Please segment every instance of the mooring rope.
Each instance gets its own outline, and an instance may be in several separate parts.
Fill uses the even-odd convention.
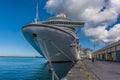
[[[44,41],[43,40],[43,45],[45,49],[45,51],[48,57],[47,57],[49,61],[50,66],[50,70],[52,73],[52,80],[60,80],[55,71],[50,59],[50,56],[46,45]]]

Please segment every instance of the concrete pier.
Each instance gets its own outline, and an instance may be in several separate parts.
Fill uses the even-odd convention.
[[[67,76],[67,80],[91,80],[91,78],[86,66],[83,61],[78,61],[74,67],[68,72]]]
[[[95,61],[93,64],[91,60],[84,60],[82,61],[78,61],[76,65],[68,72],[67,76],[67,80],[120,80],[120,68],[119,70],[120,66],[120,63],[115,62],[101,61]]]

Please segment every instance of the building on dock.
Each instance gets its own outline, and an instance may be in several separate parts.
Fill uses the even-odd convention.
[[[92,53],[92,57],[95,57],[95,59],[100,60],[113,61],[115,61],[120,62],[120,40],[118,41],[113,43],[107,46],[96,51]]]

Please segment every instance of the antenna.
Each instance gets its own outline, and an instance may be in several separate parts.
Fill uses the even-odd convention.
[[[36,24],[37,22],[38,24],[38,2],[37,0],[36,9],[36,16],[34,20]]]

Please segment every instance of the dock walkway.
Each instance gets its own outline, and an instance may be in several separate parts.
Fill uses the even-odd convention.
[[[119,70],[120,66],[120,63],[114,62],[100,61],[96,61],[93,63],[92,64],[91,60],[84,60],[82,61],[78,61],[76,65],[68,72],[67,76],[67,80],[120,80],[120,68]]]
[[[68,72],[67,76],[67,80],[91,80],[91,78],[86,66],[83,61],[78,61],[72,69]]]

